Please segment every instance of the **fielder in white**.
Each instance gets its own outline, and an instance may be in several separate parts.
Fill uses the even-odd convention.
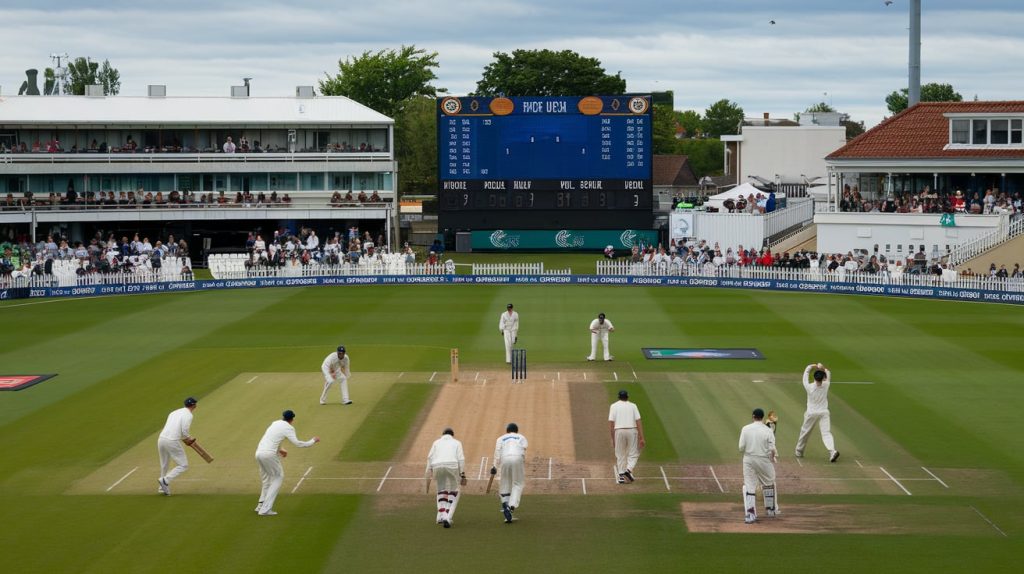
[[[757,521],[756,504],[757,487],[761,486],[766,516],[773,517],[781,513],[776,502],[775,470],[774,463],[778,460],[774,433],[764,422],[764,411],[757,407],[752,414],[753,421],[742,428],[738,444],[739,450],[743,455],[743,493],[745,513],[745,523],[749,524]]]
[[[324,360],[321,367],[325,382],[322,394],[320,398],[320,405],[326,404],[329,389],[333,383],[338,382],[340,388],[342,403],[344,405],[352,404],[349,394],[347,382],[350,375],[350,360],[347,354],[344,346],[338,346],[336,352],[328,355]]]
[[[454,438],[454,431],[450,428],[445,428],[442,436],[433,443],[427,457],[426,474],[428,481],[432,473],[436,483],[437,501],[437,513],[436,522],[446,528],[451,528],[455,510],[459,500],[459,486],[467,483],[464,472],[465,457],[462,443]]]
[[[519,325],[519,318],[518,313],[514,311],[513,304],[509,303],[507,306],[507,311],[501,314],[499,321],[499,330],[503,337],[505,345],[505,359],[507,364],[511,364],[511,352],[513,347],[517,341],[517,336]]]
[[[606,320],[605,313],[600,313],[597,318],[592,321],[590,325],[591,339],[591,350],[590,354],[587,358],[588,361],[594,361],[597,353],[597,348],[599,339],[603,347],[604,355],[604,361],[611,361],[614,357],[610,355],[609,336],[609,332],[614,332],[615,329],[610,320]]]
[[[304,448],[312,446],[321,440],[315,436],[306,442],[298,440],[292,423],[296,414],[290,410],[285,410],[282,415],[282,420],[275,421],[269,425],[258,445],[255,456],[262,484],[262,488],[258,503],[255,509],[260,516],[272,516],[278,514],[273,510],[273,506],[283,481],[284,475],[281,459],[287,456],[288,452],[280,448],[280,444],[286,439],[299,448]]]
[[[168,416],[158,439],[158,449],[161,473],[158,482],[159,492],[164,495],[170,495],[170,483],[178,476],[186,471],[189,467],[183,444],[190,445],[196,440],[190,436],[190,426],[193,420],[193,412],[197,405],[197,400],[191,396],[184,400],[184,407],[172,411]],[[177,465],[168,472],[169,463],[172,459]]]
[[[798,457],[802,457],[810,434],[816,424],[820,427],[822,441],[829,452],[829,461],[834,462],[839,458],[840,454],[835,447],[830,425],[830,414],[828,406],[828,394],[831,376],[830,371],[820,363],[807,365],[803,373],[802,383],[807,393],[807,405],[803,422],[794,453]],[[809,374],[814,369],[813,377],[814,383],[809,382]]]
[[[517,424],[513,422],[507,425],[505,434],[499,437],[496,442],[491,474],[496,475],[498,465],[501,470],[499,489],[499,498],[501,502],[501,507],[506,523],[510,523],[514,520],[512,514],[520,504],[525,481],[525,455],[528,444],[527,438],[520,434]]]
[[[645,447],[645,442],[640,414],[636,405],[628,400],[628,392],[621,389],[618,394],[618,401],[612,404],[609,411],[609,424],[612,443],[616,457],[617,482],[621,484],[634,482],[633,470],[638,460],[641,449]]]

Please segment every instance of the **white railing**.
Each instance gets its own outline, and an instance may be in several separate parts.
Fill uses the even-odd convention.
[[[712,244],[716,242],[725,245],[735,245],[762,246],[767,238],[807,222],[813,221],[814,215],[813,199],[807,198],[787,199],[787,207],[765,214],[692,211],[693,223],[690,235],[706,239]]]
[[[749,266],[715,266],[712,262],[701,266],[685,264],[659,263],[634,263],[627,261],[598,260],[596,264],[596,274],[601,275],[638,276],[686,276],[749,279],[767,279],[865,284],[896,285],[961,288],[1019,292],[1024,290],[1024,278],[1003,279],[986,276],[963,276],[952,270],[947,270],[941,275],[894,272],[875,273],[849,272],[842,268],[830,273],[822,268],[801,269]]]
[[[787,198],[786,208],[773,211],[764,215],[764,238],[771,238],[772,236],[812,220],[814,216],[814,203],[812,199],[804,197],[802,198]]]
[[[94,152],[86,152],[72,153],[62,152],[60,153],[10,153],[0,154],[0,164],[76,164],[91,163],[114,164],[120,163],[147,164],[172,163],[200,163],[303,162],[391,161],[390,152],[306,152],[284,153],[258,153],[254,152],[229,154],[212,152],[190,153],[167,152],[161,153],[127,152],[100,153]]]
[[[571,268],[556,270],[545,270],[543,261],[539,263],[471,263],[471,274],[476,275],[572,275]]]
[[[180,268],[172,272],[162,270],[140,269],[129,272],[116,272],[108,273],[92,272],[81,275],[73,274],[30,275],[26,276],[0,276],[0,288],[15,288],[76,287],[106,285],[124,285],[178,281],[192,281],[195,277],[190,273],[181,273]]]
[[[950,251],[947,261],[951,266],[958,266],[971,259],[1019,235],[1024,229],[1024,217],[1018,217],[1011,222],[1008,215],[1004,214],[996,228],[991,231],[962,244],[954,246]]]

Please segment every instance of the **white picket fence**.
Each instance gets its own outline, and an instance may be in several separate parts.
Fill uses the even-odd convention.
[[[22,276],[20,272],[7,276],[0,277],[0,287],[65,287],[146,283],[190,279],[189,273],[182,273],[184,267],[192,268],[190,262],[186,258],[166,257],[161,260],[161,268],[153,269],[150,258],[144,258],[140,264],[128,271],[120,271],[109,273],[101,273],[91,270],[83,274],[78,273],[83,264],[77,259],[54,259],[51,265],[51,274]]]
[[[971,259],[1015,237],[1024,231],[1024,217],[1018,217],[1011,222],[1008,215],[1004,215],[997,227],[991,231],[962,244],[956,245],[950,250],[947,261],[951,266],[958,266]]]
[[[555,270],[545,270],[543,261],[539,263],[471,263],[471,274],[476,275],[572,275],[571,268]]]

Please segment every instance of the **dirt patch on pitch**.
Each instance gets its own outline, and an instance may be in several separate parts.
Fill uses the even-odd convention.
[[[950,507],[911,505],[800,504],[781,505],[782,515],[774,517],[759,516],[757,523],[745,525],[741,503],[720,503],[682,502],[681,509],[689,532],[714,533],[813,534],[880,534],[901,535],[914,534],[937,535],[996,535],[995,531],[986,524],[968,507]]]
[[[485,456],[488,460],[487,468],[493,455],[495,440],[504,433],[507,422],[516,422],[529,441],[528,459],[571,461],[576,459],[574,444],[569,384],[559,381],[530,381],[520,384],[513,384],[499,379],[467,377],[464,370],[459,382],[444,385],[423,421],[405,454],[405,461],[424,464],[431,445],[441,434],[444,428],[451,427],[463,445],[466,458],[467,475],[473,474]]]

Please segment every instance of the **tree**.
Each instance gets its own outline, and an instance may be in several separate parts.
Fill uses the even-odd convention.
[[[617,95],[625,93],[626,83],[618,71],[614,76],[606,73],[599,60],[585,57],[571,50],[556,51],[545,50],[514,50],[511,55],[500,52],[493,53],[494,61],[485,67],[482,77],[477,83],[476,95],[485,96],[562,96],[585,95]]]
[[[87,58],[79,57],[68,63],[68,90],[70,94],[79,95],[85,95],[86,85],[103,85],[104,95],[115,95],[119,93],[120,85],[120,76],[118,70],[110,65],[109,60],[104,60],[101,66]]]
[[[669,105],[663,104],[657,104],[653,106],[651,133],[652,139],[652,154],[674,154],[676,141],[675,136],[676,130],[675,113]]]
[[[737,134],[744,117],[744,111],[739,105],[726,99],[722,99],[712,104],[704,113],[704,127],[705,133],[708,137],[717,138],[722,135]]]
[[[842,123],[846,130],[846,136],[847,140],[851,140],[856,137],[864,133],[866,129],[864,122],[856,122],[851,120],[847,120]]]
[[[339,73],[334,76],[325,73],[325,79],[318,81],[321,94],[346,96],[383,114],[393,118],[400,115],[406,105],[416,97],[435,97],[439,90],[430,83],[437,78],[434,71],[439,66],[437,52],[427,52],[414,46],[402,46],[397,50],[364,51],[361,56],[339,60]]]
[[[677,141],[675,153],[686,155],[691,168],[698,179],[706,175],[719,175],[723,172],[724,156],[724,147],[719,139],[686,139]]]
[[[437,156],[436,117],[437,112],[434,98],[419,96],[410,99],[396,118],[395,143],[395,157],[400,167],[398,178],[398,190],[400,195],[417,194],[435,194],[437,189]]]
[[[963,100],[962,95],[955,91],[951,84],[928,83],[921,86],[920,97],[920,102],[959,102]],[[893,114],[898,114],[908,107],[909,95],[909,91],[906,87],[900,90],[891,92],[885,99],[889,111]]]
[[[676,123],[686,132],[686,137],[691,138],[699,137],[703,132],[703,120],[699,112],[692,110],[676,111]]]

